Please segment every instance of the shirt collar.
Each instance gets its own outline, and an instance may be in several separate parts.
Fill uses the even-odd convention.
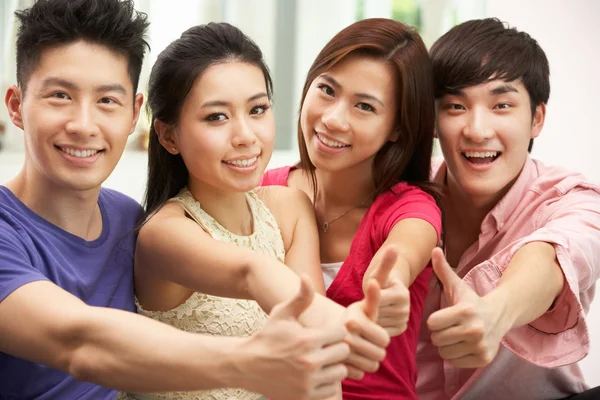
[[[536,169],[533,161],[528,155],[525,161],[525,163],[517,179],[507,193],[502,197],[484,220],[485,221],[489,216],[493,219],[497,231],[501,230],[504,226],[505,222],[509,219],[530,188],[531,184],[535,179],[535,175]]]

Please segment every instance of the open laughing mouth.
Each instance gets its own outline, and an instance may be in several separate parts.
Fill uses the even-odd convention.
[[[471,163],[476,164],[489,164],[493,162],[502,154],[501,152],[491,151],[475,152],[477,151],[470,151],[466,152],[462,152],[461,155]]]

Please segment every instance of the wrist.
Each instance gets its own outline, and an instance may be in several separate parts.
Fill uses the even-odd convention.
[[[274,306],[290,298],[289,293],[296,293],[299,287],[299,282],[292,282],[286,274],[294,274],[290,271],[286,271],[286,267],[282,265],[275,259],[253,251],[249,251],[245,260],[245,272],[243,282],[244,287],[247,291],[249,298],[257,302],[266,313],[270,313]],[[284,281],[285,276],[285,284],[282,284]]]
[[[303,327],[312,328],[316,328],[326,326],[333,323],[338,323],[347,319],[348,315],[348,309],[332,301],[321,295],[315,293],[313,301],[309,307],[298,317],[298,321]]]
[[[412,282],[411,271],[409,263],[403,255],[399,255],[395,267],[390,271],[390,277],[396,280],[400,281],[408,288]]]
[[[252,337],[248,338],[229,338],[230,340],[222,349],[222,355],[217,359],[219,360],[217,370],[219,370],[217,377],[220,381],[221,387],[239,387],[248,390],[254,390],[250,373],[255,358],[252,354]]]
[[[517,318],[514,307],[509,307],[510,294],[500,287],[499,287],[494,290],[483,297],[482,299],[491,311],[491,319],[494,323],[497,333],[502,337],[513,328]]]

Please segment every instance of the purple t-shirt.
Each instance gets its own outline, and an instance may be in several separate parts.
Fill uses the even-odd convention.
[[[133,285],[133,258],[136,239],[134,229],[142,213],[140,205],[132,199],[118,192],[102,188],[98,200],[103,220],[102,233],[97,240],[87,241],[63,230],[42,218],[29,209],[4,186],[0,186],[0,302],[21,286],[34,281],[46,280],[54,283],[77,297],[89,305],[107,307],[135,312]],[[0,399],[114,399],[117,392],[91,383],[81,382],[61,371],[14,357],[0,352]],[[3,325],[11,321],[0,321]],[[38,304],[41,309],[45,304]]]

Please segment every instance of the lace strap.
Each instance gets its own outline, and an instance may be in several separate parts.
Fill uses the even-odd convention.
[[[273,245],[277,258],[283,263],[285,259],[285,248],[282,235],[278,224],[275,217],[271,211],[254,190],[250,190],[246,195],[257,224],[254,229],[262,232],[262,236]]]
[[[168,200],[170,202],[175,202],[179,204],[184,210],[203,230],[212,235],[212,230],[210,227],[210,216],[200,207],[198,202],[194,199],[191,193],[187,187],[184,187],[176,196]]]
[[[258,220],[260,222],[265,223],[273,229],[274,227],[276,230],[276,234],[280,235],[279,227],[277,222],[274,216],[271,211],[254,190],[250,190],[252,191],[247,192],[247,198],[251,208],[253,215],[255,215],[255,220]]]

